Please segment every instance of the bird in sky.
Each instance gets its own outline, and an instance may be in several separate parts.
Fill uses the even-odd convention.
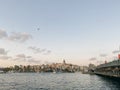
[[[37,28],[38,32],[40,29],[41,28]]]

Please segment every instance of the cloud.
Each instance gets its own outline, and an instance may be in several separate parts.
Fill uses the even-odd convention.
[[[34,63],[39,63],[41,62],[36,60],[31,56],[27,56],[24,54],[17,54],[19,55],[15,55],[20,59],[17,60],[27,61],[25,62]]]
[[[5,38],[8,36],[6,31],[5,31],[1,29],[0,30],[0,39]]]
[[[50,54],[51,52],[51,50],[49,50],[48,49],[47,54]]]
[[[17,57],[12,60],[16,61],[26,61],[26,59],[24,58]]]
[[[7,54],[7,50],[6,52],[4,48],[0,48],[0,55],[6,55]]]
[[[108,55],[106,54],[100,54],[100,57],[106,57]]]
[[[25,58],[27,57],[23,54],[19,54],[15,56],[21,58]]]
[[[8,50],[7,52],[4,48],[0,48],[0,59],[3,60],[7,60],[11,58],[13,57],[7,56]]]
[[[26,58],[32,58],[32,56],[26,56]]]
[[[13,59],[16,61],[23,61],[21,62],[25,61],[23,62],[35,63],[39,63],[41,62],[36,60],[31,56],[27,56],[24,54],[20,54],[16,55],[17,56]]]
[[[90,58],[90,61],[93,61],[98,60],[94,57]]]
[[[31,46],[29,47],[27,48],[31,50],[35,53],[41,53],[41,49],[33,46]]]
[[[44,64],[52,64],[53,62],[48,61],[44,61]]]
[[[18,56],[17,54],[13,60],[18,61],[26,61],[26,55],[24,54],[18,54]]]
[[[104,61],[97,61],[98,64],[100,64],[104,63]]]
[[[33,51],[33,53],[44,53],[42,54],[47,55],[51,53],[51,50],[43,49],[38,48],[34,46],[31,46],[27,48]]]
[[[23,33],[13,32],[12,33],[8,38],[8,40],[12,41],[23,42],[24,42],[32,38],[33,37],[29,34],[27,33]]]
[[[47,50],[45,49],[41,49],[41,52],[45,52]]]
[[[33,58],[30,59],[26,62],[33,63],[40,64],[41,62],[41,61],[33,59]]]
[[[6,55],[2,55],[1,57],[0,55],[0,59],[3,60],[7,60],[11,58],[13,57],[11,57]]]
[[[14,59],[15,61],[26,62],[30,63],[39,64],[41,63],[41,61],[32,57],[33,56],[28,56],[24,54],[19,54],[17,55],[16,55]]]
[[[111,53],[115,54],[120,52],[120,50],[116,50]]]
[[[12,32],[12,33],[8,35],[6,31],[2,29],[0,29],[0,39],[1,39],[5,38],[6,40],[18,42],[25,42],[33,37],[32,36],[32,35],[29,34],[24,32]]]
[[[47,55],[51,53],[51,50],[47,50],[44,54],[45,55]]]

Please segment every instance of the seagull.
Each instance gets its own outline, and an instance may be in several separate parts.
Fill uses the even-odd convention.
[[[37,28],[37,30],[40,30],[40,28]]]

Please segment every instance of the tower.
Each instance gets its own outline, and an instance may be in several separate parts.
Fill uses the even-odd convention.
[[[65,60],[63,60],[63,64],[66,64]]]

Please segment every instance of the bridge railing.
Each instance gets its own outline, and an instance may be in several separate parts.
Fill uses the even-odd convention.
[[[114,60],[114,61],[104,64],[102,64],[98,66],[97,67],[97,68],[101,68],[108,67],[120,66],[120,60]]]

